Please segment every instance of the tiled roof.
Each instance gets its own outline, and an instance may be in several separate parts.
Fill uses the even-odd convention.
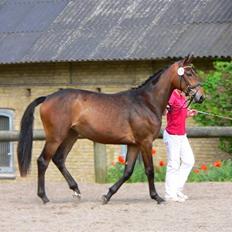
[[[232,0],[110,0],[0,0],[0,63],[46,62],[53,61],[78,61],[101,60],[140,60],[182,57],[190,53],[197,57],[232,57]]]

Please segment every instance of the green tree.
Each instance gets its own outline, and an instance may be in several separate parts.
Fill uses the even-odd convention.
[[[214,65],[215,70],[207,74],[201,72],[200,74],[203,78],[203,85],[206,95],[206,100],[201,104],[194,104],[194,108],[195,108],[201,111],[208,112],[212,114],[219,115],[232,118],[232,61],[215,61],[213,65]],[[223,118],[216,117],[209,115],[202,114],[198,114],[198,117],[195,117],[195,120],[199,123],[203,125],[210,126],[232,126],[232,120],[230,120]],[[228,153],[232,154],[232,138],[220,138],[220,148]]]

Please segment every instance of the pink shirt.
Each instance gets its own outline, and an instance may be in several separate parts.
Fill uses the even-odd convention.
[[[178,90],[174,90],[169,100],[168,104],[170,105],[170,109],[167,114],[167,123],[166,130],[169,134],[174,135],[182,135],[186,134],[186,129],[185,124],[187,116],[187,113],[186,100],[185,96],[181,95],[176,91]]]

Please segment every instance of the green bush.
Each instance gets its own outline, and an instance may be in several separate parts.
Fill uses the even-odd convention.
[[[106,178],[108,183],[113,183],[117,181],[123,176],[125,165],[125,161],[123,157],[121,156],[118,157],[118,162],[114,163],[108,170],[107,174],[107,178]],[[146,182],[147,180],[147,176],[145,175],[145,171],[143,163],[137,160],[135,166],[133,173],[127,182],[127,183]],[[162,161],[160,161],[159,167],[155,167],[155,181],[164,181],[165,179],[166,168],[164,162]]]
[[[124,172],[125,165],[119,162],[118,161],[115,165],[108,169],[107,178],[107,182],[109,183],[113,183],[117,181],[123,176],[123,172]],[[137,161],[132,175],[127,182],[130,183],[142,182],[146,182],[146,178],[147,180],[144,170],[144,166],[138,162]]]
[[[217,161],[212,164],[208,165],[202,165],[199,167],[194,167],[189,176],[188,181],[191,182],[215,181],[232,181],[232,160],[226,160],[224,161]],[[119,180],[122,176],[124,171],[125,165],[126,164],[118,162],[112,166],[108,169],[107,182],[110,183],[114,183]],[[130,183],[143,182],[147,182],[147,178],[145,174],[144,165],[138,162],[137,162],[135,166],[133,174],[127,182]],[[162,164],[162,166],[159,166],[155,167],[155,181],[157,182],[161,182],[165,181],[166,167],[166,166]]]
[[[232,90],[232,61],[216,61],[213,63],[215,70],[207,74],[200,72],[200,75],[203,79],[203,85],[206,95],[206,100],[201,104],[195,104],[192,107],[197,109],[201,111],[208,112],[215,115],[218,115],[227,117],[232,118],[232,100],[231,96]],[[208,126],[232,126],[232,120],[224,119],[226,118],[215,117],[211,115],[199,114],[194,118],[197,122],[203,125]],[[232,138],[220,138],[220,148],[228,153],[232,154]]]

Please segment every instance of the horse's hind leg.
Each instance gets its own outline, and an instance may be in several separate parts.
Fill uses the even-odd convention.
[[[50,160],[52,156],[55,152],[59,144],[46,142],[42,152],[38,159],[37,158],[38,174],[38,196],[42,199],[43,203],[45,203],[49,202],[49,200],[46,195],[45,188],[45,173],[49,164]]]
[[[123,177],[121,178],[111,187],[106,195],[103,195],[103,204],[105,204],[109,201],[113,194],[115,194],[124,182],[129,179],[131,175],[133,172],[136,161],[136,159],[138,155],[139,149],[137,146],[133,145],[128,145],[128,149],[126,158],[126,162],[124,172]]]
[[[65,165],[65,161],[68,154],[72,147],[76,141],[78,137],[78,134],[74,131],[71,129],[69,132],[67,137],[66,138],[60,145],[52,159],[54,163],[60,171],[66,180],[69,186],[69,188],[73,190],[74,192],[74,196],[80,198],[80,191],[76,182],[68,171]]]

